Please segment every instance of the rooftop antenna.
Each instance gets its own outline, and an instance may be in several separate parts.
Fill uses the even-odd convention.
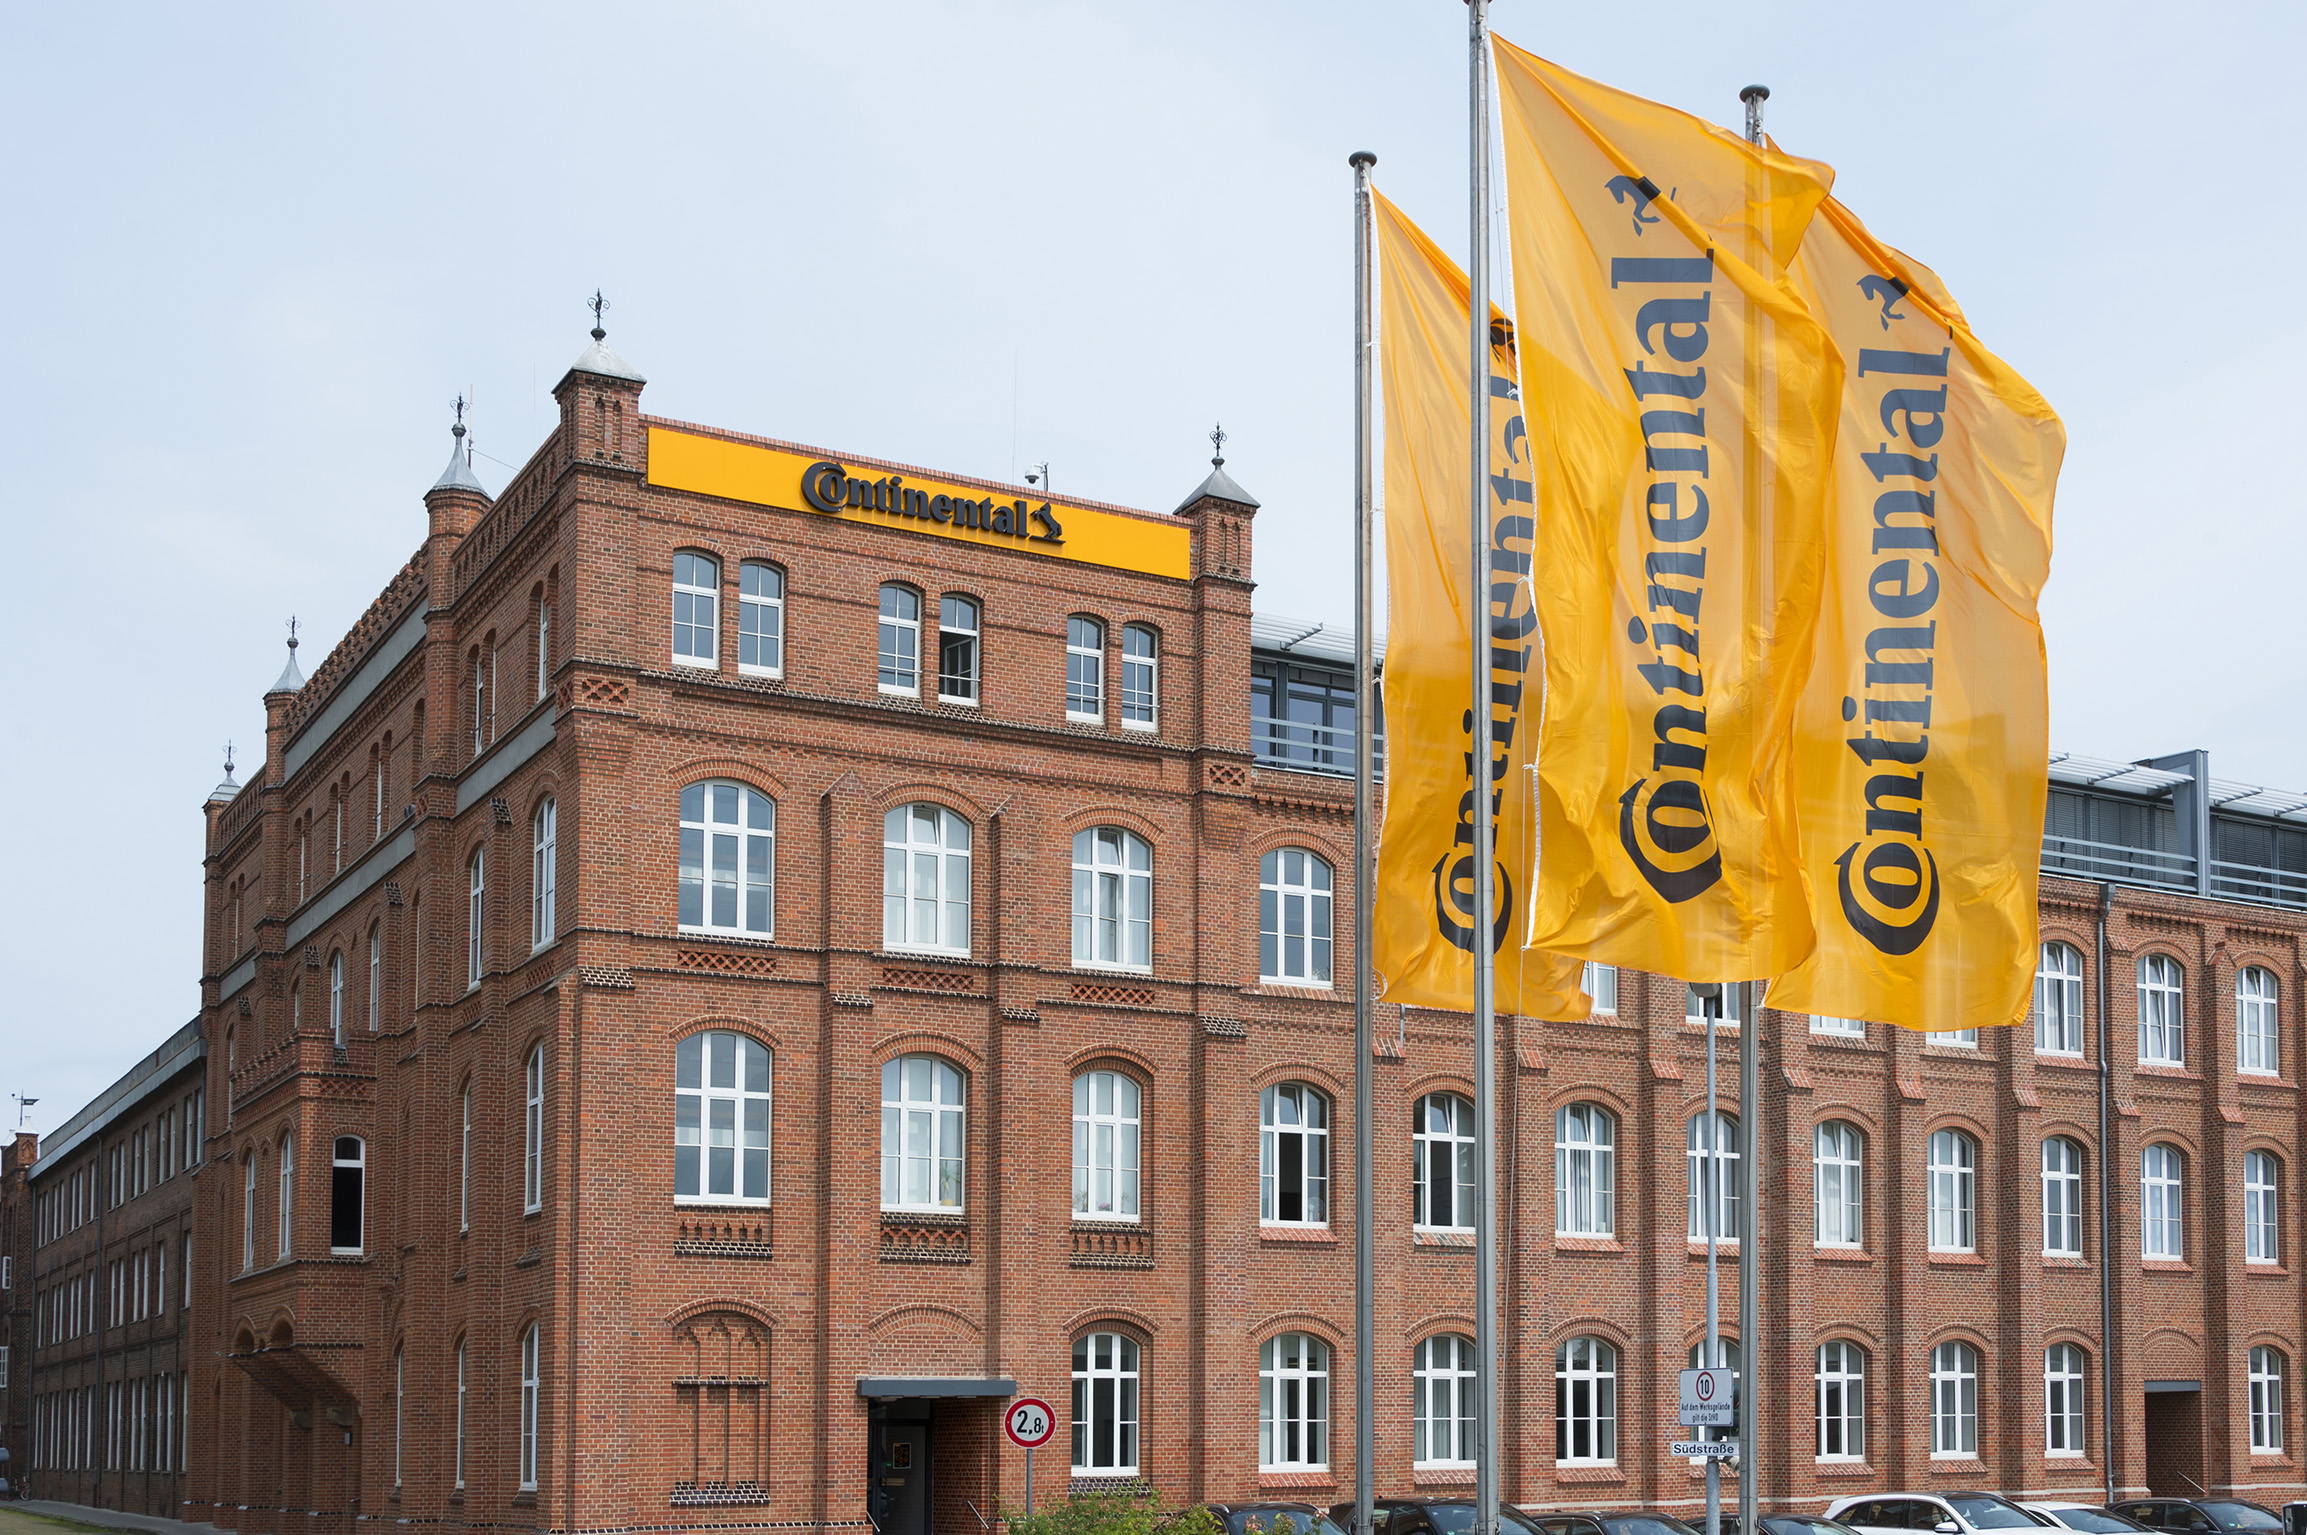
[[[297,636],[298,622],[293,615],[287,622],[288,634],[287,645],[292,655],[298,647],[299,641]],[[461,426],[457,429],[461,433]]]
[[[26,1121],[26,1111],[40,1101],[37,1096],[25,1096],[18,1093],[13,1095],[19,1105],[19,1117],[18,1128],[22,1129]]]
[[[1212,461],[1213,467],[1222,467],[1224,460],[1222,454],[1223,444],[1228,435],[1223,431],[1222,422],[1215,425],[1208,435],[1215,451]]]
[[[598,343],[605,339],[605,330],[601,322],[603,312],[611,305],[603,296],[598,287],[595,294],[587,303],[587,307],[593,312],[595,323],[591,333],[593,340]]]
[[[1038,484],[1045,495],[1049,493],[1049,461],[1043,461],[1030,467],[1025,477],[1029,485]]]
[[[452,427],[452,435],[465,449],[468,469],[471,463],[471,447],[463,442],[469,432],[464,420],[468,404],[466,396],[461,394],[454,400],[455,422]]]

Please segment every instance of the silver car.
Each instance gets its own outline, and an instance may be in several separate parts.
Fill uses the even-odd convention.
[[[1866,1535],[1906,1535],[1917,1530],[1939,1535],[1970,1535],[1982,1531],[2058,1527],[2047,1514],[2037,1514],[1995,1494],[1976,1492],[1955,1492],[1944,1494],[1906,1494],[1850,1497],[1838,1500],[1827,1508],[1824,1517],[1850,1526]]]

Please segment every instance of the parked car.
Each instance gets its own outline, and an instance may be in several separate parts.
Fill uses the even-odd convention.
[[[1944,1494],[1908,1494],[1850,1497],[1837,1500],[1825,1510],[1825,1517],[1868,1535],[1878,1531],[1935,1531],[1939,1535],[1970,1535],[1974,1531],[2055,1527],[2049,1516],[2032,1513],[2008,1499],[1984,1492],[1955,1492]]]
[[[2147,1528],[2127,1516],[2102,1506],[2080,1502],[2028,1500],[2020,1504],[2029,1511],[2045,1515],[2063,1527],[2093,1535],[2138,1535]]]
[[[1373,1522],[1377,1535],[1466,1535],[1473,1529],[1475,1506],[1471,1498],[1418,1497],[1381,1497],[1373,1500]],[[1542,1535],[1527,1517],[1512,1507],[1500,1506],[1501,1535]],[[1335,1523],[1350,1530],[1355,1506],[1350,1501],[1333,1505],[1329,1515]]]
[[[1535,1513],[1523,1517],[1543,1535],[1699,1535],[1692,1526],[1674,1517],[1639,1511],[1580,1510],[1574,1513]]]
[[[1857,1535],[1850,1526],[1820,1517],[1796,1515],[1768,1515],[1758,1519],[1758,1525],[1765,1535]],[[1720,1522],[1722,1535],[1741,1535],[1742,1528],[1739,1516],[1733,1511],[1724,1513]],[[1702,1530],[1703,1524],[1695,1520],[1693,1525]]]
[[[2111,1507],[2149,1529],[2179,1535],[2214,1535],[2229,1531],[2281,1532],[2284,1527],[2280,1515],[2262,1505],[2239,1499],[2194,1499],[2156,1498],[2121,1501]]]
[[[1230,1502],[1206,1505],[1225,1527],[1228,1535],[1247,1535],[1253,1519],[1263,1535],[1345,1535],[1344,1531],[1316,1506],[1308,1503],[1281,1501]]]

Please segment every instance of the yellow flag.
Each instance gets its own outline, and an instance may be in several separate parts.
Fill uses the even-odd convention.
[[[1472,1006],[1474,944],[1485,931],[1499,959],[1495,995],[1497,1011],[1551,1019],[1585,1018],[1590,1011],[1577,962],[1520,950],[1516,920],[1535,816],[1528,774],[1511,771],[1517,743],[1537,722],[1528,463],[1509,324],[1493,309],[1490,357],[1492,590],[1488,673],[1494,739],[1495,911],[1483,918],[1473,908],[1471,717],[1469,283],[1462,271],[1388,201],[1372,193],[1379,269],[1389,629],[1385,662],[1386,780],[1373,920],[1373,962],[1388,1001],[1461,1010]]]
[[[1836,350],[1786,285],[1785,269],[1832,178],[1825,166],[1762,150],[1687,115],[1586,80],[1499,40],[1496,45],[1522,373],[1536,468],[1538,611],[1546,642],[1546,712],[1537,758],[1542,840],[1527,929],[1531,945],[1704,983],[1779,976],[1810,952],[1813,942],[1786,753],[1820,600],[1825,481],[1842,379]]]
[[[1829,564],[1820,630],[1798,719],[1794,770],[1819,947],[1773,989],[1773,1006],[1936,1031],[2008,1024],[2027,1010],[2037,958],[2037,879],[2047,784],[2046,667],[2036,602],[2049,566],[2053,493],[2066,442],[2060,420],[2036,391],[1978,342],[1933,272],[1873,239],[1849,211],[1831,200],[1806,234],[1794,267],[1798,290],[1846,358],[1841,435],[1833,458]]]

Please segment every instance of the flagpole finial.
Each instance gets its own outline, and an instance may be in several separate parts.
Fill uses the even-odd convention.
[[[1356,151],[1349,155],[1349,166],[1358,169],[1374,166],[1377,161],[1377,156],[1373,153],[1366,151]]]
[[[1740,97],[1746,108],[1746,136],[1750,143],[1758,145],[1762,142],[1763,103],[1768,100],[1771,93],[1767,85],[1751,84],[1740,91]]]
[[[1214,426],[1212,432],[1208,435],[1213,444],[1215,451],[1212,461],[1213,467],[1222,467],[1224,460],[1222,454],[1223,444],[1229,434],[1225,433],[1220,422]]]

